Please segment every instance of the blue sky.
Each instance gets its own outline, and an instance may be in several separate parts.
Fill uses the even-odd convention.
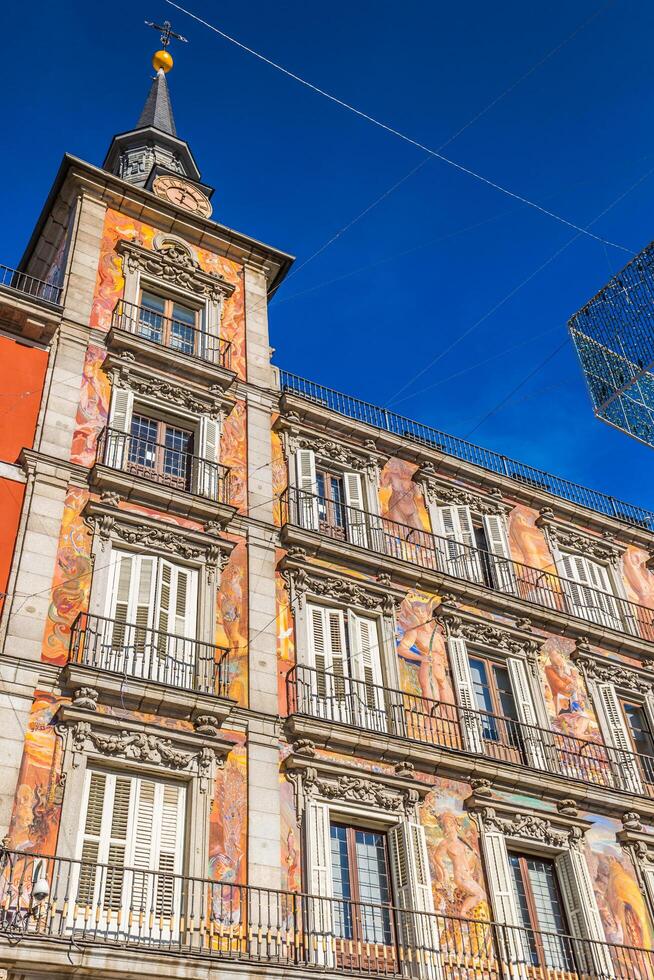
[[[652,451],[594,419],[575,353],[569,342],[498,411],[483,419],[566,338],[566,319],[630,258],[626,252],[580,237],[537,273],[575,234],[572,230],[433,159],[284,283],[270,307],[270,324],[277,365],[381,405],[635,503],[652,506]],[[654,7],[646,2],[485,3],[369,0],[342,6],[299,2],[232,4],[187,0],[190,9],[291,70],[433,148],[445,142],[497,97],[504,96],[444,150],[455,160],[585,227],[637,182],[637,186],[592,227],[595,232],[636,252],[654,237]],[[216,219],[296,255],[298,266],[425,158],[425,154],[339,108],[239,50],[159,0],[114,0],[113,5],[35,0],[28,8],[15,3],[4,9],[4,146],[0,200],[3,223],[2,263],[17,262],[65,150],[100,165],[112,134],[134,125],[150,84],[149,59],[158,39],[142,22],[169,18],[191,43],[174,47],[176,66],[169,78],[179,134],[189,141],[206,181],[214,186]],[[513,84],[592,16],[591,22],[518,85]],[[445,354],[451,344],[518,287],[513,296]],[[398,391],[436,357],[437,361],[398,396]]]

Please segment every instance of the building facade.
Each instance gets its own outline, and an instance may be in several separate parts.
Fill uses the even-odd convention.
[[[176,135],[165,74],[159,70],[136,128],[114,138],[102,169],[66,155],[18,270],[5,269],[0,294],[0,363],[8,406],[0,442],[3,512],[1,656],[0,869],[0,967],[8,978],[164,976],[186,978],[379,975],[445,980],[557,978],[646,980],[654,970],[654,514],[564,481],[272,367],[266,303],[292,264],[290,256],[212,221],[210,197],[187,143]]]

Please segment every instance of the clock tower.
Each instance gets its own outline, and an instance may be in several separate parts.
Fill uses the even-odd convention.
[[[170,31],[170,26],[167,22],[162,29],[162,49],[153,56],[152,63],[156,73],[139,119],[134,128],[113,138],[103,165],[104,169],[128,182],[145,189],[179,207],[206,218],[212,215],[211,197],[214,189],[202,183],[200,172],[187,142],[177,136],[166,72],[172,68],[173,60],[167,49],[170,36],[181,38]]]

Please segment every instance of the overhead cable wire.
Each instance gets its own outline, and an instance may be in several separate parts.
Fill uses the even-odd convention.
[[[635,250],[597,235],[559,214],[516,192],[448,157],[390,125],[361,110],[305,79],[247,45],[172,0],[164,0],[171,6],[220,36],[237,47],[319,95],[368,122],[461,172],[511,198],[594,240],[633,255]]]
[[[614,4],[616,0],[609,0],[603,4],[570,34],[556,45],[473,116],[444,142],[437,147],[437,152],[441,152],[485,115],[524,81],[533,74],[579,34],[602,13]],[[311,254],[294,268],[286,278],[286,282],[295,276],[308,264],[316,258],[339,239],[350,229],[373,210],[420,170],[433,158],[428,154],[417,164],[346,224],[333,234]]]

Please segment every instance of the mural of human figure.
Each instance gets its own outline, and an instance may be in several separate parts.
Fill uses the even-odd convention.
[[[426,602],[424,597],[415,597],[407,596],[401,606],[398,616],[398,626],[403,631],[397,647],[398,656],[408,663],[416,666],[421,694],[425,697],[447,705],[455,705],[455,696],[448,673],[447,657],[442,635],[432,617],[439,599],[430,596]]]
[[[400,524],[421,529],[426,529],[419,510],[422,499],[420,487],[413,482],[412,478],[416,465],[394,458],[386,464],[380,475],[380,487],[382,491],[382,500],[387,496],[386,504],[382,508],[382,516]],[[384,495],[383,490],[391,492]]]
[[[475,846],[475,842],[470,840],[460,824],[455,814],[448,810],[437,817],[443,836],[431,854],[437,884],[445,884],[450,876],[461,898],[457,905],[456,914],[464,918],[471,917],[475,909],[481,904],[486,902],[485,890],[479,879],[481,875],[479,856]]]

